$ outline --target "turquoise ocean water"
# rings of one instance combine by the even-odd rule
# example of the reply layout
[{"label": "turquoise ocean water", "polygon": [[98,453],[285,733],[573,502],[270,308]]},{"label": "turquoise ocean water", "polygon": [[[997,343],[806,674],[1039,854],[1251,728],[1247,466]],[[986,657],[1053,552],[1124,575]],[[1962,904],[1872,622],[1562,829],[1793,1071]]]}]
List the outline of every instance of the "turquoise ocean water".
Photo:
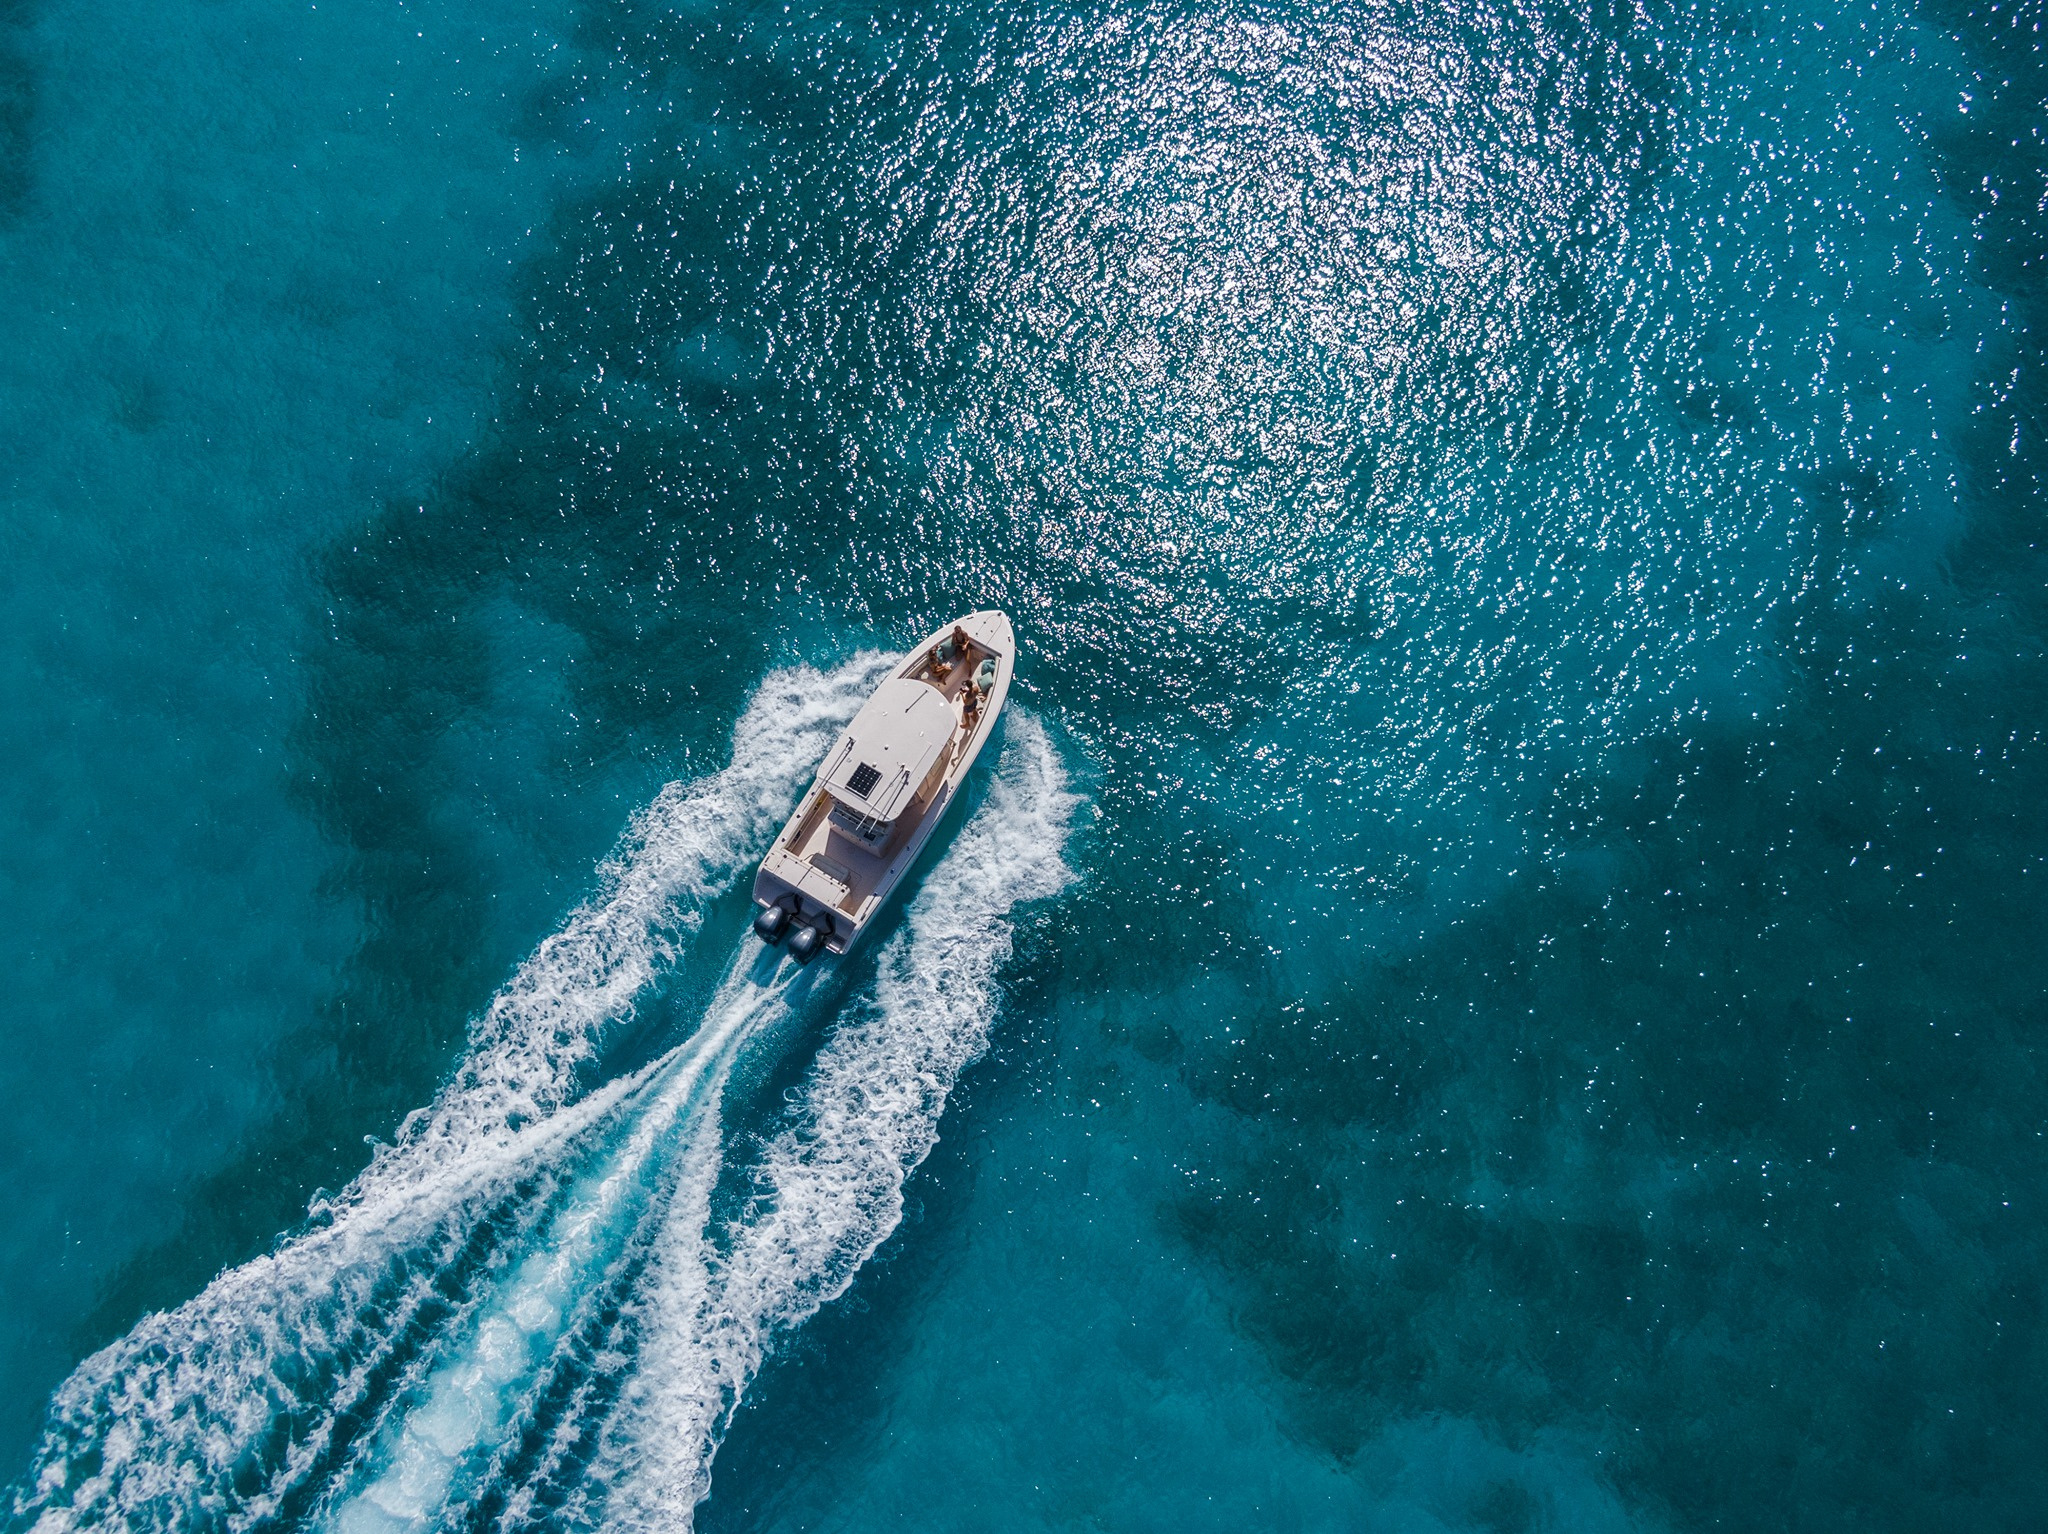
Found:
[{"label": "turquoise ocean water", "polygon": [[[1391,1530],[2034,1529],[2048,1500],[2047,1178],[2048,584],[2048,62],[2039,0],[1052,6],[178,1],[118,16],[65,0],[0,1],[0,968],[8,978],[0,1075],[0,1444],[15,1529]],[[889,652],[982,605],[1007,609],[1026,652],[1001,737],[914,889],[865,952],[796,973],[743,936],[751,862]]]}]

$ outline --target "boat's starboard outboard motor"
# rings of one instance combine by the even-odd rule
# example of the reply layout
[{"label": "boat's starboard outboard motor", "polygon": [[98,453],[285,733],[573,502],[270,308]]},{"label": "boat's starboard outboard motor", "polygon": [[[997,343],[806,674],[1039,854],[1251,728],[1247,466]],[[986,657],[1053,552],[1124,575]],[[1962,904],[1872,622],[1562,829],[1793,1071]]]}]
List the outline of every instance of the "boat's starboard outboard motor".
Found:
[{"label": "boat's starboard outboard motor", "polygon": [[770,945],[778,944],[788,932],[792,915],[785,906],[776,905],[763,908],[756,916],[753,923],[753,929],[757,936]]},{"label": "boat's starboard outboard motor", "polygon": [[800,964],[807,964],[820,953],[824,951],[826,933],[819,928],[808,924],[796,924],[790,935],[788,947],[791,955]]}]

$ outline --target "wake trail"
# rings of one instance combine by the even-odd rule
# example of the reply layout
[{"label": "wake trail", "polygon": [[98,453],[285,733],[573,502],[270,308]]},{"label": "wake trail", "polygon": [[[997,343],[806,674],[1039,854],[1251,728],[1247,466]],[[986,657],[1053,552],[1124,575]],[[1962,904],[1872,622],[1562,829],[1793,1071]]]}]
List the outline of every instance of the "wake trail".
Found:
[{"label": "wake trail", "polygon": [[465,1522],[451,1515],[479,1493],[487,1499],[517,1473],[517,1447],[564,1410],[550,1400],[564,1374],[591,1367],[591,1339],[644,1264],[647,1228],[673,1218],[708,1219],[708,1196],[720,1166],[720,1101],[736,1060],[758,1030],[800,1000],[812,977],[745,943],[695,1033],[648,1069],[623,1135],[576,1178],[547,1222],[533,1236],[426,1376],[407,1389],[318,1524],[338,1534],[364,1534]]},{"label": "wake trail", "polygon": [[880,956],[874,984],[830,1035],[813,1064],[788,1124],[769,1140],[754,1172],[755,1193],[746,1210],[713,1240],[695,1206],[678,1205],[656,1245],[638,1305],[639,1348],[634,1370],[604,1428],[588,1473],[564,1500],[566,1522],[632,1531],[688,1529],[709,1486],[712,1459],[739,1402],[777,1340],[841,1294],[902,1220],[904,1183],[936,1142],[939,1120],[958,1075],[985,1050],[996,1008],[1000,970],[1013,951],[1015,907],[1056,894],[1074,877],[1063,856],[1076,799],[1044,726],[1016,712],[987,797],[924,885]]},{"label": "wake trail", "polygon": [[885,660],[870,655],[825,674],[804,667],[771,674],[754,694],[735,729],[730,766],[666,788],[640,813],[600,872],[597,891],[533,952],[474,1025],[464,1060],[432,1105],[414,1114],[346,1190],[312,1209],[312,1228],[217,1278],[183,1307],[146,1317],[126,1336],[85,1360],[55,1394],[28,1476],[13,1494],[11,1522],[49,1534],[83,1526],[120,1530],[201,1525],[237,1531],[292,1509],[292,1499],[348,1458],[354,1440],[414,1373],[430,1340],[477,1308],[464,1291],[496,1250],[524,1247],[574,1186],[562,1169],[659,1080],[662,1063],[584,1093],[579,1073],[702,924],[704,907],[725,890],[789,807],[800,781],[875,684]]}]

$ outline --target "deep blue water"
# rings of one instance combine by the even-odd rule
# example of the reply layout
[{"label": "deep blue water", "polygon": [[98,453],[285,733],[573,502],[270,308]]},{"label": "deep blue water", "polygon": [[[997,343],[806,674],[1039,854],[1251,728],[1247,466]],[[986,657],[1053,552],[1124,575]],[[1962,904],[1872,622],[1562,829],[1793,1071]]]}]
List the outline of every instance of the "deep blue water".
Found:
[{"label": "deep blue water", "polygon": [[[63,0],[0,1],[0,970],[9,978],[0,1081],[0,1444],[19,1528],[1373,1529],[1427,1531],[2036,1528],[2048,1499],[2046,1208],[2048,729],[2048,61],[2039,2],[1035,6],[171,3],[115,17]],[[902,909],[864,953],[795,974],[743,938],[749,865],[885,653],[981,605],[1007,608],[1026,651],[1001,742]]]}]

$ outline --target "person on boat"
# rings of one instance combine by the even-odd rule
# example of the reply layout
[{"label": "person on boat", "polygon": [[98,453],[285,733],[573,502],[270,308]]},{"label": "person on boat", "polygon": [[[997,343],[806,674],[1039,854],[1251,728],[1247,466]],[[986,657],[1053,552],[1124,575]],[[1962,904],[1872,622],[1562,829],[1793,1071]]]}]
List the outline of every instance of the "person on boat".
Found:
[{"label": "person on boat", "polygon": [[967,652],[971,641],[962,627],[956,625],[951,635],[933,648],[929,662],[929,672],[934,678],[942,681],[950,675],[954,667]]}]

